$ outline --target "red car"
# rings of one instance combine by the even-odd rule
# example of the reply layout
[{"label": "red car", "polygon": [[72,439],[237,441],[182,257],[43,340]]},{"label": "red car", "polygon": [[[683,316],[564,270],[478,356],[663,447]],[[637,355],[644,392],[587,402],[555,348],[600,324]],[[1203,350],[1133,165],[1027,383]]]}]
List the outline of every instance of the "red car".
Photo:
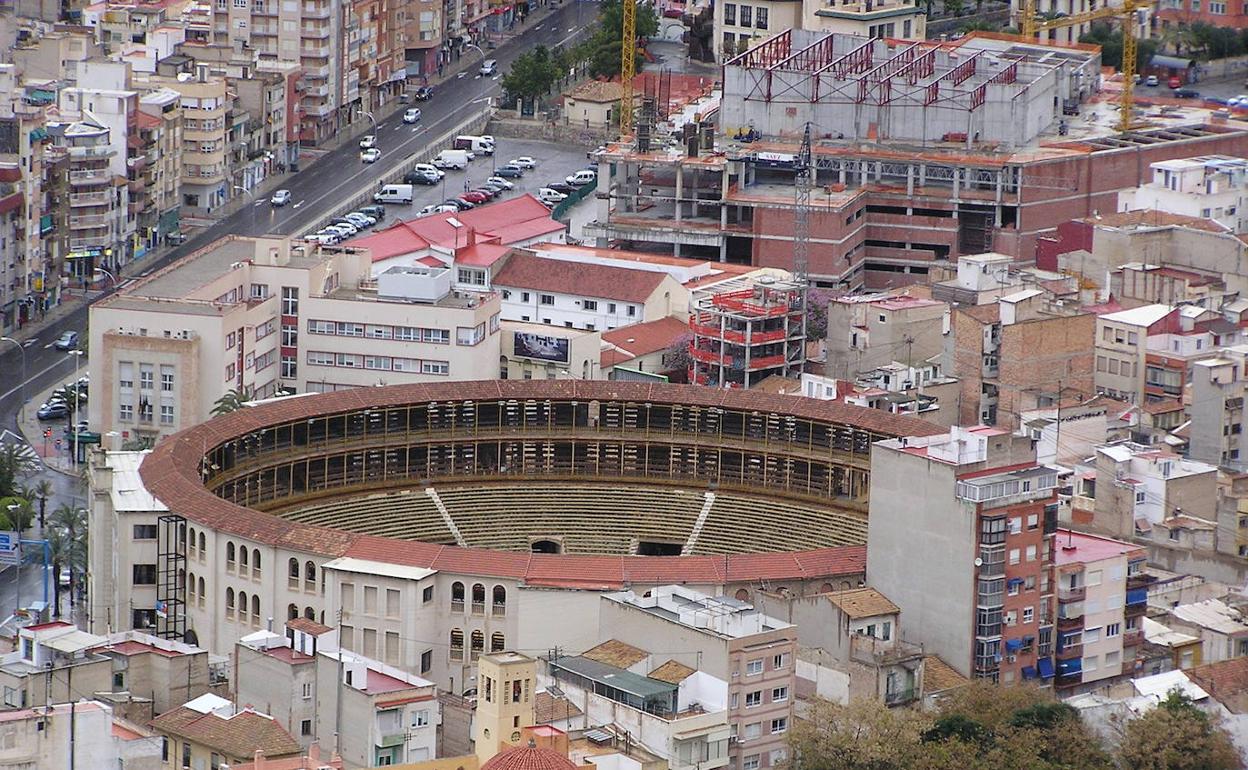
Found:
[{"label": "red car", "polygon": [[489,196],[481,192],[473,190],[463,194],[461,198],[474,204],[479,204],[484,203],[490,200]]},{"label": "red car", "polygon": [[1172,89],[1177,89],[1183,86],[1183,83],[1180,77],[1175,76],[1171,76],[1168,80],[1167,86]]}]

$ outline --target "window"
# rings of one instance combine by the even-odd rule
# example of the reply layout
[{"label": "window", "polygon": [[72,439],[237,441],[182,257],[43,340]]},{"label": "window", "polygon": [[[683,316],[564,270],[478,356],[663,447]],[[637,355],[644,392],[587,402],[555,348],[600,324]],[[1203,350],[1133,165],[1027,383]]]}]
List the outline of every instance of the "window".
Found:
[{"label": "window", "polygon": [[449,374],[449,363],[445,361],[421,361],[421,372],[425,374],[437,374],[444,375]]},{"label": "window", "polygon": [[290,379],[297,377],[297,360],[295,356],[282,355],[280,361],[280,376],[284,379]]},{"label": "window", "polygon": [[157,538],[157,533],[158,529],[157,525],[151,524],[137,524],[133,526],[133,539],[138,540],[153,540]]},{"label": "window", "polygon": [[1100,570],[1094,570],[1086,573],[1085,584],[1087,586],[1097,586],[1101,585],[1103,577],[1103,572]]},{"label": "window", "polygon": [[1038,514],[1030,514],[1027,518],[1027,529],[1032,530],[1037,529],[1039,525]]},{"label": "window", "polygon": [[1105,626],[1105,638],[1111,638],[1119,636],[1121,632],[1121,623],[1110,623]]},{"label": "window", "polygon": [[787,687],[779,687],[777,688],[773,688],[771,698],[771,702],[782,702],[788,699]]},{"label": "window", "polygon": [[312,722],[309,718],[301,721],[300,732],[301,736],[312,736]]},{"label": "window", "polygon": [[553,306],[555,304],[553,295],[547,294],[539,294],[539,301],[541,305]]},{"label": "window", "polygon": [[1120,662],[1120,652],[1116,651],[1107,652],[1104,657],[1104,666],[1107,668],[1113,668],[1118,666]]},{"label": "window", "polygon": [[119,421],[133,421],[133,405],[129,403],[119,403]]},{"label": "window", "polygon": [[773,669],[782,669],[787,667],[788,661],[788,653],[781,653],[773,656]]},{"label": "window", "polygon": [[1009,554],[1009,564],[1015,565],[1020,563],[1020,549],[1014,548],[1016,549],[1010,549]]},{"label": "window", "polygon": [[172,366],[161,365],[161,388],[162,392],[172,392],[174,388],[174,372]]},{"label": "window", "polygon": [[752,24],[752,7],[747,5],[739,5],[739,26],[749,28]]},{"label": "window", "polygon": [[429,711],[426,709],[412,711],[411,722],[411,727],[423,727],[429,725]]},{"label": "window", "polygon": [[1025,625],[1034,621],[1034,608],[1030,606],[1023,608],[1022,621]]},{"label": "window", "polygon": [[760,764],[760,755],[756,754],[743,757],[742,762],[742,770],[759,770]]},{"label": "window", "polygon": [[779,734],[787,731],[787,717],[782,717],[771,720],[771,734]]},{"label": "window", "polygon": [[637,309],[635,305],[629,305],[627,308],[627,315],[631,317],[635,317]]},{"label": "window", "polygon": [[420,663],[420,672],[423,674],[430,672],[432,668],[432,662],[433,650],[426,650],[421,654]]},{"label": "window", "polygon": [[1019,534],[1022,530],[1022,521],[1021,517],[1013,517],[1009,519],[1009,530],[1010,534]]},{"label": "window", "polygon": [[490,648],[491,653],[503,652],[505,649],[505,635],[500,632],[495,632],[491,635]]},{"label": "window", "polygon": [[312,695],[312,684],[309,682],[302,684],[302,698],[306,700],[311,699]]},{"label": "window", "polygon": [[759,7],[755,9],[755,25],[757,29],[764,30],[768,29],[768,9],[765,7]]},{"label": "window", "polygon": [[281,345],[287,347],[293,347],[297,346],[298,327],[292,324],[283,324],[281,328]]},{"label": "window", "polygon": [[521,292],[521,301],[525,303],[530,302],[530,292]]},{"label": "window", "polygon": [[422,591],[422,603],[427,603],[433,600],[434,596],[434,587],[431,585],[425,587]]},{"label": "window", "polygon": [[726,3],[724,6],[724,24],[728,26],[736,26],[736,5],[731,3]]},{"label": "window", "polygon": [[132,581],[134,585],[156,585],[156,564],[134,564],[132,567]]},{"label": "window", "polygon": [[160,420],[161,424],[170,425],[174,423],[174,409],[173,405],[166,404],[162,404],[160,408]]},{"label": "window", "polygon": [[1082,670],[1085,672],[1093,672],[1097,670],[1099,662],[1099,656],[1088,656],[1083,658],[1082,665]]},{"label": "window", "polygon": [[297,287],[282,287],[282,315],[291,316],[298,315],[299,291]]},{"label": "window", "polygon": [[582,309],[588,311],[597,311],[597,303],[595,300],[584,299],[582,302]]},{"label": "window", "polygon": [[119,362],[118,367],[118,385],[121,390],[131,390],[133,387],[133,364],[130,362]]},{"label": "window", "polygon": [[1037,546],[1033,545],[1028,545],[1026,548],[1026,561],[1030,562],[1036,560],[1037,554]]},{"label": "window", "polygon": [[761,723],[752,723],[745,726],[743,739],[746,740],[757,739],[761,734]]},{"label": "window", "polygon": [[755,659],[747,662],[746,667],[746,675],[757,675],[763,672],[763,659]]},{"label": "window", "polygon": [[1102,629],[1099,627],[1094,628],[1089,628],[1084,630],[1083,635],[1083,644],[1089,644],[1099,642],[1101,638],[1101,633]]},{"label": "window", "polygon": [[745,693],[745,707],[748,708],[759,706],[762,702],[762,690]]}]

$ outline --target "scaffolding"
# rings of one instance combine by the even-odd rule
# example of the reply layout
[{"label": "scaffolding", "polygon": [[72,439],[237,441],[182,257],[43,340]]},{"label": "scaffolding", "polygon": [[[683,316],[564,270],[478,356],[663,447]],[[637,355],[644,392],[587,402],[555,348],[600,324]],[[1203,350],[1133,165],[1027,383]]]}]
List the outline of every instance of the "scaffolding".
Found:
[{"label": "scaffolding", "polygon": [[772,375],[790,376],[800,374],[805,355],[805,332],[804,285],[798,282],[761,278],[747,281],[744,287],[732,286],[696,297],[689,324],[693,337],[689,344],[690,364],[689,381],[693,384],[730,388],[750,388]]},{"label": "scaffolding", "polygon": [[158,517],[156,636],[167,639],[183,640],[186,632],[186,604],[185,600],[186,560],[186,518],[178,515],[166,514]]}]

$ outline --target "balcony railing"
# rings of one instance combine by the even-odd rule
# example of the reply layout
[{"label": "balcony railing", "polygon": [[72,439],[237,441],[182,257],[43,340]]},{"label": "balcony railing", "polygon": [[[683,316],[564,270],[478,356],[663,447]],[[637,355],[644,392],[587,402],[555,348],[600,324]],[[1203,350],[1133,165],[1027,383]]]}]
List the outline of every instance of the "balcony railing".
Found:
[{"label": "balcony railing", "polygon": [[485,613],[485,604],[482,600],[482,602],[473,601],[472,604],[472,615],[483,616]]},{"label": "balcony railing", "polygon": [[108,169],[87,169],[85,170],[74,170],[69,173],[69,178],[71,183],[102,183],[108,180],[110,173]]},{"label": "balcony railing", "polygon": [[1126,580],[1126,586],[1128,591],[1146,588],[1150,585],[1156,582],[1156,576],[1146,573],[1138,573],[1128,576]]},{"label": "balcony railing", "polygon": [[889,640],[881,640],[869,635],[855,634],[851,636],[851,659],[860,662],[873,666],[894,664],[904,660],[921,658],[923,654],[922,648],[916,645],[903,642],[897,639]]},{"label": "balcony railing", "polygon": [[106,144],[102,146],[68,146],[68,152],[71,158],[103,158],[110,157],[115,154],[116,150]]},{"label": "balcony railing", "polygon": [[86,193],[77,193],[69,195],[69,201],[71,206],[109,205],[112,195],[108,192],[88,192]]},{"label": "balcony railing", "polygon": [[887,691],[884,698],[886,706],[896,706],[911,702],[917,698],[918,692],[915,688],[908,688],[891,691]]},{"label": "balcony railing", "polygon": [[451,600],[451,608],[452,612],[461,613],[464,611],[465,606],[465,602],[462,600]]},{"label": "balcony railing", "polygon": [[494,603],[492,606],[492,615],[495,617],[506,617],[506,603]]},{"label": "balcony railing", "polygon": [[1080,615],[1067,617],[1059,617],[1056,624],[1058,629],[1068,631],[1083,628],[1083,613],[1078,614]]},{"label": "balcony railing", "polygon": [[1068,659],[1082,657],[1082,643],[1078,644],[1069,644],[1058,650],[1056,656],[1060,659]]},{"label": "balcony railing", "polygon": [[1122,636],[1122,643],[1124,647],[1135,646],[1141,644],[1145,639],[1143,629],[1136,629],[1124,632]]},{"label": "balcony railing", "polygon": [[108,226],[111,216],[102,214],[92,215],[70,216],[68,224],[72,228],[80,228],[99,227]]},{"label": "balcony railing", "polygon": [[1058,592],[1058,599],[1062,602],[1070,602],[1081,601],[1086,598],[1086,589],[1083,585],[1078,587],[1059,587]]}]

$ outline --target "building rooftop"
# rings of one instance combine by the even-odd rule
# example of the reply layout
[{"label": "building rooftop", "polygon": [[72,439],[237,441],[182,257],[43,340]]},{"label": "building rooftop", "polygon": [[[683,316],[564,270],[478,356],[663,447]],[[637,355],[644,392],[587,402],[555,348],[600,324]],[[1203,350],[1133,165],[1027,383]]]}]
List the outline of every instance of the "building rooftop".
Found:
[{"label": "building rooftop", "polygon": [[1109,538],[1074,531],[1067,529],[1059,529],[1054,540],[1055,556],[1055,566],[1075,564],[1087,564],[1124,555],[1143,557],[1146,553],[1144,548]]},{"label": "building rooftop", "polygon": [[534,701],[535,721],[538,725],[581,716],[583,712],[580,707],[567,698],[560,696],[555,696],[546,690],[540,690],[535,693]]},{"label": "building rooftop", "polygon": [[272,717],[246,708],[224,717],[215,710],[201,711],[191,705],[193,702],[156,717],[150,724],[158,731],[189,740],[230,757],[249,758],[257,751],[263,751],[266,757],[279,757],[300,754],[300,744]]},{"label": "building rooftop", "polygon": [[1188,678],[1196,685],[1208,693],[1217,701],[1230,708],[1248,692],[1248,657],[1239,657],[1196,667],[1185,671]]},{"label": "building rooftop", "polygon": [[883,615],[896,614],[900,612],[900,608],[880,592],[872,588],[859,588],[845,591],[836,591],[824,594],[830,603],[837,607],[851,619],[858,619]]},{"label": "building rooftop", "polygon": [[602,333],[604,348],[601,354],[601,366],[613,366],[646,355],[665,350],[677,340],[689,332],[687,321],[671,316],[656,320],[622,327]]},{"label": "building rooftop", "polygon": [[148,451],[110,451],[105,456],[105,463],[112,471],[112,484],[109,489],[112,508],[116,512],[140,512],[167,511],[168,507],[148,491],[139,474],[139,469]]},{"label": "building rooftop", "polygon": [[1103,315],[1099,317],[1106,321],[1142,327],[1148,327],[1162,320],[1174,311],[1174,306],[1159,304],[1152,304]]},{"label": "building rooftop", "polygon": [[603,265],[583,263],[572,270],[562,261],[541,258],[524,252],[517,251],[509,255],[494,276],[493,283],[498,288],[517,288],[642,304],[658,287],[665,277],[665,273]]},{"label": "building rooftop", "polygon": [[650,657],[648,652],[615,639],[610,639],[582,653],[582,657],[598,662],[626,669]]},{"label": "building rooftop", "polygon": [[924,655],[924,664],[923,688],[925,693],[940,692],[970,684],[970,680],[959,673],[937,655]]},{"label": "building rooftop", "polygon": [[711,634],[726,638],[741,638],[778,629],[792,628],[791,624],[763,614],[748,603],[726,596],[711,596],[683,586],[669,585],[656,587],[643,596],[630,591],[603,595],[604,600],[632,607],[705,634]]},{"label": "building rooftop", "polygon": [[1168,647],[1180,646],[1200,642],[1200,637],[1173,630],[1161,623],[1150,618],[1143,617],[1143,628],[1146,641],[1151,643]]},{"label": "building rooftop", "polygon": [[610,687],[641,699],[670,696],[677,690],[677,685],[638,674],[604,663],[580,656],[561,656],[551,661],[552,665],[590,680]]},{"label": "building rooftop", "polygon": [[1184,227],[1219,233],[1227,233],[1231,232],[1225,226],[1211,219],[1168,212],[1155,208],[1112,213],[1105,213],[1079,220],[1097,227],[1128,230],[1173,227]]},{"label": "building rooftop", "polygon": [[1240,612],[1218,599],[1209,599],[1204,601],[1174,606],[1170,610],[1170,614],[1182,621],[1223,634],[1241,637],[1248,637],[1248,626]]},{"label": "building rooftop", "polygon": [[678,684],[696,672],[696,669],[692,668],[673,659],[667,661],[653,670],[649,672],[648,676],[653,679],[656,679],[674,684]]},{"label": "building rooftop", "polygon": [[572,761],[562,754],[551,749],[530,745],[505,748],[480,766],[480,770],[578,770]]}]

